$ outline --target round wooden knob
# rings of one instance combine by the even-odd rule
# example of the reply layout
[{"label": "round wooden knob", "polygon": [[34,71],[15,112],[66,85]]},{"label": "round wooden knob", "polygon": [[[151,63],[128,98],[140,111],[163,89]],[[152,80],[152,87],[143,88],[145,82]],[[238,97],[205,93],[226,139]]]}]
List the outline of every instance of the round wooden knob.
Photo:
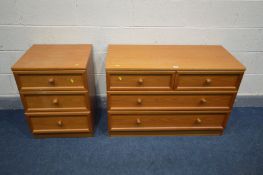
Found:
[{"label": "round wooden knob", "polygon": [[143,84],[143,82],[144,82],[142,78],[141,77],[138,81],[139,84]]},{"label": "round wooden knob", "polygon": [[207,78],[205,81],[206,86],[207,85],[210,85],[212,81],[211,79]]},{"label": "round wooden knob", "polygon": [[63,125],[63,123],[60,119],[57,123],[58,126],[62,127]]},{"label": "round wooden knob", "polygon": [[203,98],[199,101],[202,103],[207,103],[207,100],[204,98]]},{"label": "round wooden knob", "polygon": [[51,78],[47,81],[51,84],[54,84],[55,82],[54,78]]},{"label": "round wooden knob", "polygon": [[136,120],[136,124],[141,124],[141,121],[138,117]]},{"label": "round wooden knob", "polygon": [[58,104],[58,99],[56,98],[52,100],[53,105],[54,104]]},{"label": "round wooden knob", "polygon": [[138,104],[142,104],[142,99],[138,98],[137,101]]},{"label": "round wooden knob", "polygon": [[199,118],[197,118],[196,121],[196,123],[201,124],[202,122],[203,121]]}]

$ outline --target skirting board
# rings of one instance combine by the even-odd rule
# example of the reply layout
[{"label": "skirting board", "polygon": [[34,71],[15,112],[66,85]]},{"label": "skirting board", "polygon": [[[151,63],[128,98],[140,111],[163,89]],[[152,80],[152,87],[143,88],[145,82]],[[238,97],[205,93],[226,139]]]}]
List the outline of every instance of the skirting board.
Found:
[{"label": "skirting board", "polygon": [[[237,96],[234,106],[237,107],[263,107],[263,95],[255,96],[251,96],[247,95],[245,96],[241,95],[243,96]],[[20,98],[17,96],[0,96],[0,110],[7,109],[22,109],[23,107],[21,103]],[[96,107],[99,108],[106,108],[106,96],[97,96],[96,99]]]}]

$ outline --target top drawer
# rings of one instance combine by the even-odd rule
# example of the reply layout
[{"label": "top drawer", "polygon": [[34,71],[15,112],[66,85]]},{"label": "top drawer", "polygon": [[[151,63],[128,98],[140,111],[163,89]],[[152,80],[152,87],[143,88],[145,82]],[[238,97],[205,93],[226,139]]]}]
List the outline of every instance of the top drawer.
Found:
[{"label": "top drawer", "polygon": [[108,72],[107,75],[107,84],[108,90],[172,90],[173,86],[173,82],[174,72],[170,71],[162,71],[158,72],[152,71],[144,71],[146,72],[140,71],[129,71],[125,72]]},{"label": "top drawer", "polygon": [[236,73],[230,72],[205,72],[185,71],[179,71],[177,74],[175,82],[175,89],[178,90],[238,90],[239,86],[243,73],[235,72]]},{"label": "top drawer", "polygon": [[15,72],[14,71],[16,80],[19,90],[85,90],[87,87],[87,85],[85,77],[86,77],[84,71],[67,71],[69,72],[58,71],[50,72],[52,71],[44,72],[24,72],[20,71],[22,72]]}]

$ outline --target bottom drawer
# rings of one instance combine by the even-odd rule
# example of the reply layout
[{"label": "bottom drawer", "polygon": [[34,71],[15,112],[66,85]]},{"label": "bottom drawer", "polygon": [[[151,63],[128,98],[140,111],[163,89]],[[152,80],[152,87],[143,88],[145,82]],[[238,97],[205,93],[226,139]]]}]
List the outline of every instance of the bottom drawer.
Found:
[{"label": "bottom drawer", "polygon": [[186,113],[164,114],[152,114],[142,113],[140,114],[109,114],[109,125],[110,131],[138,131],[173,130],[223,130],[227,119],[228,115],[227,113]]},{"label": "bottom drawer", "polygon": [[75,133],[90,132],[92,131],[91,124],[91,120],[89,116],[90,115],[78,115],[74,114],[70,115],[52,114],[46,115],[48,114],[41,114],[35,115],[29,114],[31,115],[27,115],[33,133],[35,134],[50,133],[48,134],[57,133]]}]

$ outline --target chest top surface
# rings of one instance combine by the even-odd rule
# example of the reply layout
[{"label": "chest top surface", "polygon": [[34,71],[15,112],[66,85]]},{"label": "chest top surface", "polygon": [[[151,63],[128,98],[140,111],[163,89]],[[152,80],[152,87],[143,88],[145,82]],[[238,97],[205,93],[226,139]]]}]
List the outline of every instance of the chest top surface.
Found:
[{"label": "chest top surface", "polygon": [[82,44],[80,45],[34,45],[13,65],[12,69],[13,71],[26,70],[57,70],[57,69],[61,70],[74,69],[86,69],[88,62],[89,62],[92,46],[88,44]]},{"label": "chest top surface", "polygon": [[106,70],[231,70],[244,71],[245,67],[225,49],[221,46],[213,45],[109,45],[106,64]]}]

